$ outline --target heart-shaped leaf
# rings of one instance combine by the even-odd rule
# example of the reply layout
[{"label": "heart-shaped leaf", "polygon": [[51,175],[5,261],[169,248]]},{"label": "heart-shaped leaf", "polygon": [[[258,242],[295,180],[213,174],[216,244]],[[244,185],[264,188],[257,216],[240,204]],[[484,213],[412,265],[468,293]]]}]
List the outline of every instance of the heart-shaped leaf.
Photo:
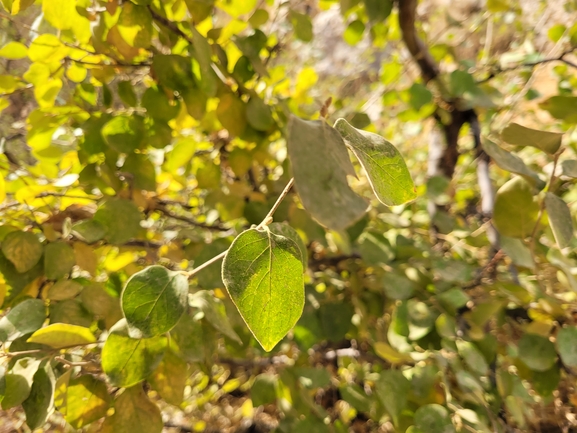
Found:
[{"label": "heart-shaped leaf", "polygon": [[223,280],[232,299],[250,330],[265,350],[270,351],[288,332],[296,323],[301,316],[305,299],[302,254],[295,242],[283,236],[277,235],[267,230],[249,229],[238,236],[231,246],[224,260],[222,268]]}]

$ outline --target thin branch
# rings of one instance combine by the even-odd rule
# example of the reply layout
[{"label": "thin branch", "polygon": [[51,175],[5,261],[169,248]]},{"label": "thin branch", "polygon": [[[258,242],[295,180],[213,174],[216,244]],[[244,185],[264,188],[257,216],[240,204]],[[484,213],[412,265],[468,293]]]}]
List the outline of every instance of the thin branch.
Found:
[{"label": "thin branch", "polygon": [[[294,178],[291,178],[279,196],[269,212],[261,222],[256,228],[257,230],[263,228],[271,223],[273,219],[273,215],[290,191],[294,183]],[[189,278],[193,276],[202,270],[214,263],[225,257],[228,252],[228,248],[227,250],[223,252],[204,263],[192,270],[187,272],[182,273]]]},{"label": "thin branch", "polygon": [[70,195],[65,193],[49,192],[42,192],[35,197],[38,198],[42,198],[51,196],[56,197],[63,197],[77,199],[84,199],[88,200],[97,201],[101,199],[102,197],[81,196],[79,195]]},{"label": "thin branch", "polygon": [[176,214],[173,212],[167,209],[163,206],[156,206],[154,209],[169,217],[177,220],[182,221],[194,226],[210,230],[221,231],[227,231],[231,229],[219,224],[217,225],[212,225],[204,223],[199,222],[193,219],[186,216]]}]

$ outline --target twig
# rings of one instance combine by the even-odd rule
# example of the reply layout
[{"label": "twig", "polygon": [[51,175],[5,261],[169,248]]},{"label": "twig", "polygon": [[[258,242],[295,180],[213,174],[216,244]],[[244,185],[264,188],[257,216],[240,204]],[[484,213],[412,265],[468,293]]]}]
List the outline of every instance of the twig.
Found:
[{"label": "twig", "polygon": [[[273,215],[280,205],[283,200],[287,195],[291,189],[294,183],[294,178],[291,178],[279,196],[269,212],[261,222],[256,228],[257,230],[263,228],[271,223],[273,219]],[[189,278],[193,276],[202,270],[214,263],[225,257],[229,250],[228,249],[204,263],[192,270],[187,272],[182,273]]]},{"label": "twig", "polygon": [[222,231],[226,231],[230,230],[230,229],[219,224],[217,225],[212,225],[199,222],[193,219],[186,216],[176,214],[173,212],[167,209],[163,206],[156,206],[155,209],[167,216],[174,219],[185,222],[189,224],[197,227],[206,229],[211,230]]},{"label": "twig", "polygon": [[46,353],[54,353],[63,350],[71,349],[79,347],[84,347],[92,345],[99,344],[97,341],[92,343],[78,344],[56,348],[40,349],[34,349],[21,351],[11,352],[4,352],[0,353],[0,357],[5,357],[10,358],[18,356],[33,354]]},{"label": "twig", "polygon": [[37,195],[36,194],[36,198],[42,198],[50,196],[57,197],[63,197],[77,199],[84,199],[88,200],[97,201],[101,199],[102,197],[81,196],[79,195],[70,195],[65,193],[49,192],[43,192]]}]

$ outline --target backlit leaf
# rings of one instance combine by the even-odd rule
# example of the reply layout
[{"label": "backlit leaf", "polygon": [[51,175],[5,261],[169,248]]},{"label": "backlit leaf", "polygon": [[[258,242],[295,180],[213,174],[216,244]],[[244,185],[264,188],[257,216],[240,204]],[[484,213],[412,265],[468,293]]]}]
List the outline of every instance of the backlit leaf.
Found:
[{"label": "backlit leaf", "polygon": [[118,21],[118,30],[123,39],[132,47],[143,48],[147,48],[150,46],[153,29],[152,22],[152,17],[149,10],[144,6],[138,6],[131,2],[124,2],[122,8]]},{"label": "backlit leaf", "polygon": [[84,345],[96,342],[96,338],[89,329],[81,326],[62,323],[55,323],[40,329],[33,333],[27,340],[26,342],[43,344],[55,348],[71,347],[74,346]]},{"label": "backlit leaf", "polygon": [[118,397],[114,404],[115,412],[112,418],[112,431],[117,432],[161,433],[163,429],[163,422],[160,410],[147,396],[141,386],[139,385],[127,389]]},{"label": "backlit leaf", "polygon": [[14,231],[15,232],[8,233],[2,242],[2,251],[6,258],[12,262],[18,272],[23,273],[33,268],[39,261],[43,253],[43,247],[36,235],[30,232]]},{"label": "backlit leaf", "polygon": [[155,389],[167,403],[179,406],[183,401],[186,382],[189,374],[187,363],[179,357],[174,354],[171,350],[167,350],[166,354],[160,364],[148,380],[154,390]]},{"label": "backlit leaf", "polygon": [[125,116],[116,116],[106,123],[102,128],[101,132],[105,141],[110,147],[119,152],[125,153],[129,153],[143,146],[145,136],[143,119],[139,116],[134,115],[129,117]]},{"label": "backlit leaf", "polygon": [[42,5],[42,9],[44,17],[51,25],[60,30],[70,29],[73,25],[76,18],[77,20],[78,15],[76,11],[76,0],[43,0]]},{"label": "backlit leaf", "polygon": [[573,236],[573,222],[570,210],[566,202],[561,198],[553,194],[548,192],[545,197],[545,205],[547,212],[550,225],[557,243],[560,248],[568,247]]},{"label": "backlit leaf", "polygon": [[11,60],[16,60],[21,59],[26,57],[28,48],[20,42],[14,41],[10,41],[1,48],[0,49],[0,57],[5,58]]},{"label": "backlit leaf", "polygon": [[266,351],[270,351],[288,332],[297,322],[302,313],[304,302],[304,285],[302,255],[296,243],[286,237],[273,234],[268,230],[249,229],[238,236],[231,246],[223,262],[223,280],[232,299],[252,333]]},{"label": "backlit leaf", "polygon": [[551,154],[555,154],[561,145],[563,134],[559,133],[537,130],[525,127],[516,123],[511,123],[500,133],[503,140],[510,144],[522,146],[531,146],[539,149]]},{"label": "backlit leaf", "polygon": [[416,198],[416,191],[410,174],[403,158],[395,147],[379,135],[354,128],[343,119],[338,119],[335,124],[336,129],[359,160],[366,171],[372,187],[378,199],[383,203],[389,206],[400,205]]},{"label": "backlit leaf", "polygon": [[275,234],[283,236],[290,239],[295,242],[301,252],[303,265],[306,270],[308,264],[307,259],[307,249],[305,244],[300,235],[289,225],[285,223],[276,223],[272,223],[268,226],[270,231]]},{"label": "backlit leaf", "polygon": [[122,309],[127,321],[131,335],[140,338],[147,338],[157,336],[167,332],[174,327],[188,306],[188,282],[186,277],[179,273],[170,271],[161,266],[155,265],[136,273],[130,277],[122,293],[121,300]]},{"label": "backlit leaf", "polygon": [[66,393],[65,420],[77,430],[105,416],[110,405],[110,397],[105,383],[97,379],[89,373],[70,380]]},{"label": "backlit leaf", "polygon": [[354,171],[345,146],[341,137],[337,131],[321,120],[315,121],[306,121],[292,116],[289,122],[287,143],[288,151],[297,190],[305,208],[318,222],[336,231],[345,228],[353,223],[363,215],[367,208],[366,202],[351,190],[347,182],[346,175],[354,175]]},{"label": "backlit leaf", "polygon": [[533,201],[533,197],[530,185],[520,177],[515,177],[509,181],[498,190],[496,197],[493,221],[500,234],[511,237],[518,238],[523,238],[529,236],[532,232],[537,222],[537,218],[539,211],[539,205]]}]

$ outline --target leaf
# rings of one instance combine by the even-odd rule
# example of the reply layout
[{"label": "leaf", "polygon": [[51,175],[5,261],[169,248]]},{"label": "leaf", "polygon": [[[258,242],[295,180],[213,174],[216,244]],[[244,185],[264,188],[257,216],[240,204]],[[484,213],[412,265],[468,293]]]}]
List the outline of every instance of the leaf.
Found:
[{"label": "leaf", "polygon": [[251,399],[254,407],[263,406],[263,405],[276,402],[277,397],[278,377],[274,375],[265,373],[259,375],[256,377],[250,390]]},{"label": "leaf", "polygon": [[[6,197],[6,186],[4,178],[0,176],[0,204],[1,204],[5,201]],[[5,99],[1,99],[0,102],[0,114],[5,107],[6,109],[8,105],[4,105],[7,104],[7,103]]]},{"label": "leaf", "polygon": [[69,29],[74,25],[74,20],[79,18],[78,14],[76,11],[76,0],[43,0],[42,5],[42,10],[44,19],[57,29],[64,30]]},{"label": "leaf", "polygon": [[365,26],[363,22],[357,19],[349,23],[346,29],[343,34],[343,38],[349,45],[353,46],[359,43],[363,39],[363,35],[365,30]]},{"label": "leaf", "polygon": [[47,298],[52,301],[56,301],[69,299],[73,298],[81,292],[83,287],[81,284],[73,280],[60,280],[50,287],[48,291]]},{"label": "leaf", "polygon": [[263,100],[256,96],[253,96],[248,102],[246,108],[246,113],[248,124],[258,131],[269,131],[274,125],[274,120],[270,111],[270,108],[265,104]]},{"label": "leaf", "polygon": [[414,418],[414,429],[413,433],[453,433],[456,431],[451,421],[448,410],[443,406],[436,404],[429,404],[420,407],[416,410]]},{"label": "leaf", "polygon": [[15,60],[22,59],[26,57],[28,48],[20,42],[14,41],[10,41],[0,49],[0,57],[5,58],[11,60]]},{"label": "leaf", "polygon": [[528,168],[522,160],[516,155],[506,151],[494,143],[488,140],[483,140],[482,146],[485,151],[495,162],[500,168],[520,175],[540,189],[544,186],[544,182],[538,177],[538,175]]},{"label": "leaf", "polygon": [[52,242],[45,246],[44,263],[46,278],[52,280],[57,280],[66,276],[72,269],[76,262],[74,251],[71,246],[64,242]]},{"label": "leaf", "polygon": [[489,367],[483,355],[477,347],[473,343],[466,341],[461,340],[457,340],[456,343],[459,354],[461,355],[471,370],[481,376],[486,375],[489,369]]},{"label": "leaf", "polygon": [[385,292],[387,296],[392,299],[402,300],[409,299],[413,294],[417,288],[418,288],[416,284],[405,276],[390,272],[386,272],[383,277],[383,283]]},{"label": "leaf", "polygon": [[46,309],[43,301],[39,299],[27,299],[13,307],[5,316],[0,319],[0,341],[5,342],[8,340],[13,340],[22,336],[38,330],[43,324],[46,318]]},{"label": "leaf", "polygon": [[164,86],[180,92],[184,92],[188,89],[193,88],[195,85],[192,72],[192,64],[189,58],[178,55],[154,55],[152,62],[152,69],[157,80]]},{"label": "leaf", "polygon": [[149,433],[161,433],[164,425],[160,411],[156,404],[149,400],[146,394],[140,385],[126,389],[116,400],[114,405],[115,412],[112,418],[112,431],[120,433],[128,432]]},{"label": "leaf", "polygon": [[559,133],[537,130],[525,127],[516,123],[510,123],[501,133],[501,138],[505,141],[510,144],[521,146],[531,146],[539,149],[551,154],[555,154],[559,149],[561,145],[563,134]]},{"label": "leaf", "polygon": [[573,326],[568,326],[559,330],[556,337],[556,344],[559,355],[564,365],[571,368],[577,367],[577,327]]},{"label": "leaf", "polygon": [[536,224],[539,211],[539,205],[533,201],[533,197],[530,185],[520,177],[515,177],[503,185],[498,191],[496,195],[493,222],[501,235],[517,238],[525,238],[531,234]]},{"label": "leaf", "polygon": [[529,268],[533,268],[534,264],[530,249],[524,244],[521,240],[504,236],[500,236],[500,241],[501,247],[506,254],[510,257],[515,265]]},{"label": "leaf", "polygon": [[224,304],[210,293],[206,291],[199,291],[190,296],[190,306],[198,309],[202,311],[206,320],[217,330],[229,338],[235,341],[239,344],[242,344],[242,340],[233,329],[227,316]]},{"label": "leaf", "polygon": [[156,337],[148,339],[134,339],[129,337],[127,324],[125,319],[121,319],[110,331],[103,348],[101,356],[102,360],[102,367],[111,382],[114,386],[125,387],[130,387],[146,379],[157,367],[163,358],[166,347],[167,341],[165,337]]},{"label": "leaf", "polygon": [[138,234],[140,227],[140,223],[142,216],[136,205],[131,201],[123,199],[110,199],[101,206],[94,215],[94,220],[102,225],[105,229],[105,239],[112,244],[122,244],[127,242]]},{"label": "leaf", "polygon": [[307,254],[307,248],[303,240],[299,234],[289,225],[285,223],[280,223],[276,222],[274,223],[270,223],[268,227],[271,232],[277,235],[280,235],[290,239],[295,242],[299,249],[301,253],[301,258],[305,271],[308,265]]},{"label": "leaf", "polygon": [[339,133],[328,125],[323,120],[313,121],[306,121],[291,115],[288,127],[287,147],[297,190],[305,208],[314,218],[322,224],[334,230],[341,230],[352,224],[364,214],[367,208],[366,202],[351,190],[347,182],[346,175],[354,175],[354,169],[350,161],[346,148]]},{"label": "leaf", "polygon": [[72,233],[79,238],[89,244],[96,242],[104,238],[106,232],[106,228],[102,224],[97,221],[93,219],[88,219],[90,220],[85,220],[73,225],[72,229]]},{"label": "leaf", "polygon": [[302,255],[296,243],[286,237],[273,234],[268,230],[249,229],[237,236],[225,257],[222,268],[223,280],[230,295],[247,325],[257,340],[266,351],[271,351],[296,323],[301,316],[304,305],[304,282],[302,260]]},{"label": "leaf", "polygon": [[559,248],[563,248],[568,247],[573,236],[573,222],[569,208],[566,202],[561,198],[551,193],[547,192],[545,199],[544,199],[550,225]]},{"label": "leaf", "polygon": [[216,110],[216,116],[224,128],[227,129],[231,136],[236,136],[240,135],[244,132],[247,123],[246,116],[246,106],[242,100],[232,93],[226,93],[220,97],[220,100]]},{"label": "leaf", "polygon": [[408,395],[410,388],[410,383],[399,370],[386,370],[381,372],[379,380],[376,383],[376,390],[378,396],[393,419],[394,424],[398,426],[398,418],[402,411],[406,406]]},{"label": "leaf", "polygon": [[335,123],[335,128],[341,135],[345,142],[351,149],[367,173],[372,188],[379,200],[386,205],[391,206],[403,204],[416,198],[416,190],[404,160],[396,148],[379,135],[354,128],[343,119],[338,119]]},{"label": "leaf", "polygon": [[118,88],[118,95],[125,104],[129,107],[134,107],[138,105],[138,100],[136,95],[132,83],[127,80],[125,81],[120,81],[117,86]]},{"label": "leaf", "polygon": [[577,97],[565,95],[557,95],[547,99],[539,104],[539,107],[549,112],[554,118],[571,123],[577,123]]},{"label": "leaf", "polygon": [[157,391],[166,402],[173,405],[178,406],[183,402],[185,386],[189,374],[187,363],[177,356],[171,350],[167,350],[163,359],[160,364],[148,380],[152,388]]},{"label": "leaf", "polygon": [[2,404],[2,409],[7,410],[20,404],[29,397],[33,383],[34,376],[37,371],[41,361],[39,359],[27,358],[21,358],[16,361],[11,369],[5,376],[5,388],[10,391],[5,394],[1,402]]},{"label": "leaf", "polygon": [[174,327],[188,306],[188,279],[180,273],[170,271],[161,266],[155,265],[134,274],[128,280],[121,296],[121,306],[129,327],[130,335],[136,338],[148,338],[157,336],[167,332]]},{"label": "leaf", "polygon": [[105,416],[110,405],[110,397],[105,383],[88,374],[85,374],[74,379],[70,380],[66,393],[65,420],[77,430]]},{"label": "leaf", "polygon": [[153,31],[152,17],[150,11],[144,6],[138,6],[131,2],[123,3],[117,26],[119,32],[122,37],[131,47],[142,48],[148,48],[151,43],[151,39]]},{"label": "leaf", "polygon": [[88,328],[64,323],[55,323],[40,329],[33,333],[26,341],[30,343],[37,343],[46,345],[56,349],[60,348],[84,345],[96,342],[96,338]]},{"label": "leaf", "polygon": [[192,29],[192,36],[194,47],[194,53],[199,65],[201,80],[200,78],[199,86],[206,96],[211,97],[215,97],[217,90],[217,78],[212,68],[212,49],[207,39],[203,36],[193,27]]},{"label": "leaf", "polygon": [[518,344],[518,358],[532,370],[543,372],[550,369],[556,361],[557,355],[554,344],[547,338],[539,335],[531,334],[526,333],[522,336]]},{"label": "leaf", "polygon": [[563,175],[568,176],[573,178],[577,178],[577,160],[566,160],[561,162],[562,172]]},{"label": "leaf", "polygon": [[146,155],[131,153],[126,159],[123,166],[123,170],[124,170],[132,175],[133,186],[138,189],[149,191],[156,191],[156,173],[154,165]]},{"label": "leaf", "polygon": [[366,12],[371,22],[379,21],[383,21],[391,14],[393,4],[392,0],[363,0],[365,7]]},{"label": "leaf", "polygon": [[38,369],[34,375],[33,383],[28,398],[22,404],[26,417],[26,423],[31,430],[37,429],[43,426],[52,412],[53,411],[55,382],[56,382],[53,371],[48,363],[43,367]]},{"label": "leaf", "polygon": [[[197,277],[199,286],[204,289],[224,288],[224,283],[222,282],[221,269],[221,263],[213,263],[198,273]],[[195,266],[197,266],[204,263],[228,249],[231,243],[229,239],[225,238],[219,238],[208,244],[205,244],[201,252],[195,260]]]},{"label": "leaf", "polygon": [[130,153],[144,146],[145,142],[145,128],[142,116],[134,115],[132,116],[117,116],[108,121],[101,129],[101,133],[104,140],[111,148],[121,153]]},{"label": "leaf", "polygon": [[7,234],[2,242],[2,251],[6,258],[12,262],[18,272],[23,273],[33,268],[39,261],[43,253],[43,247],[36,235],[30,232],[15,231]]},{"label": "leaf", "polygon": [[296,37],[304,42],[308,42],[312,41],[313,37],[313,29],[311,19],[308,15],[303,14],[291,9],[289,12],[289,17],[295,33]]}]

